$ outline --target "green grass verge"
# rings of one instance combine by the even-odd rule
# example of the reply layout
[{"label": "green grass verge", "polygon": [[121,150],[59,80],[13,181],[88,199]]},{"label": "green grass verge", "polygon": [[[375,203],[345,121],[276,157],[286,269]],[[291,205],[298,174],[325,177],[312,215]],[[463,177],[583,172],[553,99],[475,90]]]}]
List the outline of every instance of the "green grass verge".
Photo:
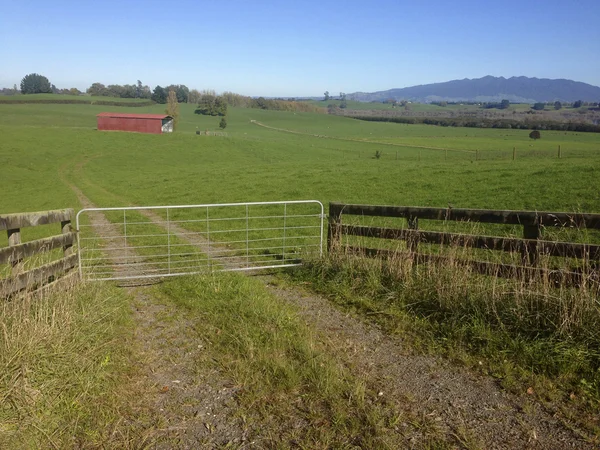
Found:
[{"label": "green grass verge", "polygon": [[203,277],[189,277],[164,283],[158,289],[165,298],[187,311],[186,315],[197,323],[197,331],[201,339],[209,343],[206,347],[207,353],[196,363],[200,366],[212,363],[238,387],[237,400],[240,408],[237,414],[248,426],[253,436],[264,442],[267,448],[398,448],[403,437],[394,428],[400,418],[393,406],[377,400],[377,395],[360,375],[353,372],[322,337],[300,320],[296,310],[267,292],[261,280],[232,273],[221,273]]},{"label": "green grass verge", "polygon": [[132,392],[125,391],[127,377],[130,373],[130,344],[132,336],[131,313],[126,293],[106,284],[95,284],[78,286],[38,298],[29,297],[1,303],[0,331],[0,448],[57,448],[128,447],[134,426],[123,424],[122,417],[128,414],[128,401]]},{"label": "green grass verge", "polygon": [[597,284],[578,289],[556,288],[546,281],[507,280],[477,275],[451,262],[441,266],[431,265],[413,266],[409,258],[401,255],[389,260],[370,259],[338,255],[319,260],[291,272],[290,281],[309,283],[313,289],[327,296],[339,305],[381,325],[386,332],[403,336],[419,351],[441,354],[472,367],[485,374],[495,377],[506,388],[522,394],[531,388],[538,398],[568,419],[581,424],[597,436],[600,430],[594,416],[600,404],[600,308],[597,299],[599,294]]}]

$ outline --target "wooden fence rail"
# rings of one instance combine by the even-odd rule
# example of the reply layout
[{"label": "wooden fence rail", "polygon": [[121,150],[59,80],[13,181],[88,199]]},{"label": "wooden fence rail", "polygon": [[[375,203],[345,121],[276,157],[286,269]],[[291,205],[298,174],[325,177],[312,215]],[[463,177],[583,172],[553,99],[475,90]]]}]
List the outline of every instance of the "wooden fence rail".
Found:
[{"label": "wooden fence rail", "polygon": [[[567,271],[536,267],[541,255],[580,259],[589,262],[600,262],[600,245],[541,240],[543,227],[565,227],[577,229],[600,229],[600,214],[592,214],[553,212],[517,211],[393,206],[359,205],[336,203],[329,204],[328,248],[331,253],[340,243],[343,235],[406,241],[408,249],[415,254],[416,262],[443,261],[444,255],[416,254],[419,243],[446,245],[499,251],[520,253],[522,258],[522,266],[479,261],[457,261],[462,265],[468,265],[483,274],[511,277],[521,274],[531,275],[537,273],[542,273],[560,281],[572,284],[580,283],[585,274],[580,268]],[[419,219],[446,221],[490,223],[494,224],[519,225],[523,226],[523,238],[514,238],[418,230]],[[401,218],[407,219],[407,228],[403,229],[342,224],[343,215],[350,215]],[[346,247],[351,252],[364,254],[368,256],[390,256],[393,252],[386,250],[361,247]],[[599,275],[596,270],[593,276],[596,282]]]},{"label": "wooden fence rail", "polygon": [[[0,264],[11,264],[11,274],[6,278],[0,279],[0,297],[8,297],[18,292],[44,286],[77,265],[77,255],[73,250],[77,235],[71,231],[71,221],[74,214],[73,209],[64,209],[38,212],[0,215],[0,231],[6,230],[8,238],[8,247],[0,248]],[[63,234],[21,243],[21,228],[59,223]],[[23,259],[48,252],[58,248],[63,248],[63,258],[47,263],[26,271],[23,270]]]}]

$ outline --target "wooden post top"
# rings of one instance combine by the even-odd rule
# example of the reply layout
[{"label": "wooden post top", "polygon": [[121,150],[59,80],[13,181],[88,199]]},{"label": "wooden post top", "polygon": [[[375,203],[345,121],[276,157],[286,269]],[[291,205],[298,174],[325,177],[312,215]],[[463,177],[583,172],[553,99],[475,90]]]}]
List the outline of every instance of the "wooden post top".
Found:
[{"label": "wooden post top", "polygon": [[0,230],[18,229],[22,228],[63,222],[72,220],[75,211],[71,208],[66,209],[43,211],[26,213],[6,214],[0,214]]}]

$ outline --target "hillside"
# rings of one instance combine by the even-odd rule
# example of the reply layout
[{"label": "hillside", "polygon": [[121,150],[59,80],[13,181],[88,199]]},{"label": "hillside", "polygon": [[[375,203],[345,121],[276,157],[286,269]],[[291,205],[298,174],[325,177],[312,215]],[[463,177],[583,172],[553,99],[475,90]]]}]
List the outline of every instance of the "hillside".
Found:
[{"label": "hillside", "polygon": [[507,99],[514,103],[526,103],[560,101],[567,102],[573,102],[579,100],[596,102],[600,100],[600,87],[565,79],[549,79],[529,78],[524,76],[507,78],[487,76],[482,78],[458,80],[369,93],[359,92],[348,95],[351,99],[364,102],[377,101],[382,101],[387,99],[406,100],[421,102],[450,101],[458,102],[469,101],[482,102],[499,101]]}]

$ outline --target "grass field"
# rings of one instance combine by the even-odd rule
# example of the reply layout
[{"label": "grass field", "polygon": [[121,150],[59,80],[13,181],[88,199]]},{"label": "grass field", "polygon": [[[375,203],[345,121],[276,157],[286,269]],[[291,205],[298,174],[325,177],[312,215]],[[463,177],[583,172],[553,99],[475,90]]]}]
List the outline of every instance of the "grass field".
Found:
[{"label": "grass field", "polygon": [[[3,203],[4,211],[11,212],[74,205],[74,195],[60,181],[59,174],[83,186],[98,205],[192,203],[315,198],[324,202],[337,201],[430,206],[445,206],[450,203],[457,207],[599,211],[600,134],[543,132],[540,141],[529,140],[527,131],[449,128],[431,126],[360,122],[351,119],[311,113],[293,113],[231,108],[225,137],[195,135],[195,130],[217,130],[218,118],[193,115],[193,105],[181,105],[182,115],[179,133],[158,136],[126,133],[101,133],[95,130],[95,115],[108,108],[94,105],[0,105],[1,131],[5,138],[0,155],[4,161],[3,178],[10,188]],[[162,106],[136,108],[135,112],[162,112]],[[261,127],[250,120],[272,127],[297,132],[292,133]],[[561,145],[562,159],[556,158],[558,145]],[[382,154],[381,160],[373,157],[378,149]],[[512,161],[512,149],[516,148],[516,160]]]},{"label": "grass field", "polygon": [[[194,115],[192,105],[181,105],[182,115],[179,131],[171,135],[151,135],[95,131],[96,115],[108,108],[94,105],[0,105],[1,131],[5,139],[0,151],[3,162],[2,177],[8,189],[3,200],[3,212],[18,212],[78,206],[76,197],[64,181],[76,183],[99,206],[184,204],[307,199],[364,203],[462,207],[577,211],[596,212],[600,210],[599,187],[600,135],[588,133],[544,132],[541,140],[531,141],[526,131],[450,128],[430,126],[364,122],[328,115],[231,108],[225,136],[196,135],[195,130],[218,130],[218,118]],[[117,109],[124,111],[161,112],[162,106]],[[557,159],[557,147],[561,145],[562,159]],[[382,155],[379,160],[374,157],[378,150]],[[516,161],[511,159],[516,147]]]},{"label": "grass field", "polygon": [[[506,110],[492,109],[486,109],[479,105],[469,104],[451,104],[444,106],[427,103],[414,103],[410,102],[408,110],[415,112],[475,112],[479,111],[484,112],[496,112],[504,114],[514,111],[522,112],[531,110],[532,104],[522,103],[518,104],[512,103]],[[368,110],[391,111],[405,111],[405,107],[398,105],[393,108],[391,104],[380,102],[363,102],[347,100],[347,109],[352,110]],[[319,100],[310,100],[308,102],[318,107],[326,108],[330,105],[340,106],[341,100],[331,99],[327,101]],[[547,106],[545,111],[554,111],[553,107]],[[578,110],[568,107],[564,107],[562,111],[571,110]]]},{"label": "grass field", "polygon": [[[357,203],[476,208],[600,212],[600,134],[543,131],[541,140],[531,141],[528,131],[454,128],[369,122],[321,114],[230,108],[223,136],[197,135],[196,130],[218,131],[219,118],[194,115],[194,105],[181,104],[180,130],[168,136],[96,131],[96,114],[105,111],[164,113],[164,105],[125,108],[82,104],[0,104],[0,151],[3,194],[1,213],[21,212],[81,206],[68,184],[76,185],[98,206],[161,205],[311,199]],[[436,279],[453,283],[449,273],[430,272],[431,278],[408,281],[387,276],[386,269],[328,261],[293,276],[292,282],[309,282],[347,309],[368,313],[386,311],[383,327],[391,333],[411,333],[429,343],[421,347],[455,356],[463,353],[496,361],[488,366],[514,384],[535,372],[549,382],[581,390],[594,406],[600,397],[600,384],[594,364],[598,361],[595,305],[589,297],[581,339],[556,333],[537,339],[535,332],[545,324],[536,314],[537,297],[514,297],[526,306],[518,320],[507,316],[508,329],[494,322],[498,318],[485,308],[487,295],[499,285],[481,283],[477,298],[463,308],[457,308],[473,280],[464,276],[454,290],[446,290]],[[175,304],[184,303],[180,292],[193,291],[194,297],[202,295],[186,281],[179,284],[174,279],[164,292]],[[493,297],[498,306],[513,292],[503,285],[501,294]],[[24,241],[38,236],[44,229],[24,229]],[[122,294],[106,292],[122,308],[126,300]],[[353,379],[336,385],[336,389],[351,390]],[[118,326],[110,342],[127,333]],[[569,291],[567,300],[573,302],[580,297]],[[410,295],[421,300],[417,306],[412,305]],[[6,245],[6,235],[1,235],[0,246]],[[551,364],[544,362],[545,355],[552,355]],[[93,397],[102,384],[89,391]],[[368,442],[377,442],[377,436],[370,436]],[[560,144],[562,159],[556,156]],[[480,345],[468,345],[475,338]],[[569,303],[560,301],[557,309]],[[86,418],[95,413],[85,410]]]}]

